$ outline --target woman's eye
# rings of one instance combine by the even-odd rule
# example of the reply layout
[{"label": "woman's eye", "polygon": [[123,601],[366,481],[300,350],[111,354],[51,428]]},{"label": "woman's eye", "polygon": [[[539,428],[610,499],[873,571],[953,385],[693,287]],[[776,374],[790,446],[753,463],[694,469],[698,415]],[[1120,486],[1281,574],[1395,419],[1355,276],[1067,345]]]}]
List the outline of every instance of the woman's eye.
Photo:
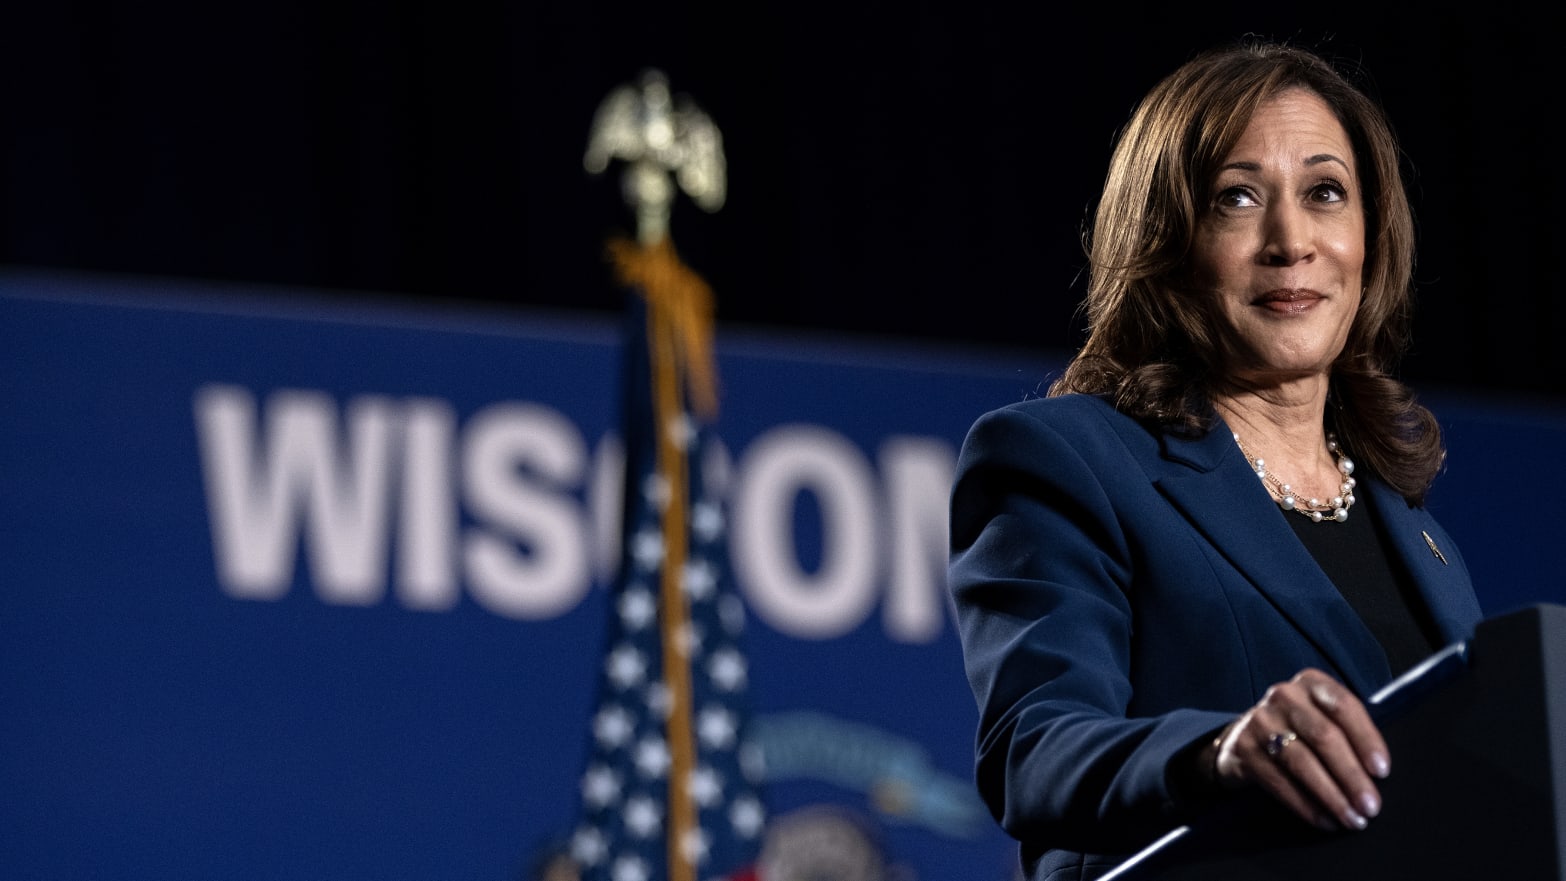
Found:
[{"label": "woman's eye", "polygon": [[1220,191],[1215,202],[1219,207],[1230,208],[1251,207],[1258,204],[1252,193],[1244,188],[1233,187]]},{"label": "woman's eye", "polygon": [[1344,201],[1347,197],[1345,188],[1336,182],[1328,181],[1317,184],[1312,189],[1310,195],[1313,201],[1326,203]]}]

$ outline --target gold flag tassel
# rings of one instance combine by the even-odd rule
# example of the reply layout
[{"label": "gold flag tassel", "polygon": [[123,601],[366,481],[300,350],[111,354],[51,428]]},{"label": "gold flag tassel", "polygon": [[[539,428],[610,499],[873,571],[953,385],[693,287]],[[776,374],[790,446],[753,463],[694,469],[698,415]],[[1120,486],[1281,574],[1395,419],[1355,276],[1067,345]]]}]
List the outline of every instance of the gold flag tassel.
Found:
[{"label": "gold flag tassel", "polygon": [[667,234],[646,247],[620,238],[608,244],[619,280],[639,292],[647,302],[647,328],[651,364],[658,472],[670,494],[662,516],[664,555],[660,588],[660,622],[664,682],[670,697],[667,731],[671,760],[668,787],[669,820],[666,837],[670,881],[695,881],[695,842],[699,833],[697,809],[687,785],[696,766],[691,682],[686,629],[688,613],[681,580],[688,550],[688,446],[694,439],[694,428],[687,424],[681,401],[682,387],[703,422],[716,418],[717,388],[713,346],[713,295],[707,283],[681,262]]},{"label": "gold flag tassel", "polygon": [[647,300],[649,337],[656,369],[668,369],[672,378],[683,377],[692,403],[698,416],[707,422],[716,417],[718,406],[717,379],[713,347],[714,325],[714,299],[711,289],[703,279],[680,260],[669,237],[665,235],[651,244],[643,246],[629,240],[618,238],[610,241],[608,247],[619,281],[634,288]]}]

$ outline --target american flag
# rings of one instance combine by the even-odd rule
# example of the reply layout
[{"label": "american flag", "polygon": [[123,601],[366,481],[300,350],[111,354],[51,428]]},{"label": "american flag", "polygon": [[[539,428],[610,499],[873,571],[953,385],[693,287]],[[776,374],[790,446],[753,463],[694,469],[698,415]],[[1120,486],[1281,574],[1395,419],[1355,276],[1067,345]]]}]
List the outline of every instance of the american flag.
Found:
[{"label": "american flag", "polygon": [[740,640],[745,615],[727,566],[724,507],[707,472],[715,446],[716,378],[712,349],[711,293],[701,279],[680,263],[668,238],[646,248],[621,242],[612,247],[622,280],[633,288],[625,346],[624,432],[626,474],[621,566],[610,595],[610,619],[597,708],[591,723],[591,749],[581,781],[582,816],[570,848],[585,881],[710,881],[751,877],[766,817],[758,787],[759,761],[746,742],[748,671]]}]

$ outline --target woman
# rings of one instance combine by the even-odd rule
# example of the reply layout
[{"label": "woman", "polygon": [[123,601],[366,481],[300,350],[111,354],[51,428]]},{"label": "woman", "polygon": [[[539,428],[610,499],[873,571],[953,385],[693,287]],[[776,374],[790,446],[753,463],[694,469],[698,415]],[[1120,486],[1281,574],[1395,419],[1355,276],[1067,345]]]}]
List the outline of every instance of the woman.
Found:
[{"label": "woman", "polygon": [[1459,551],[1421,505],[1444,455],[1436,421],[1389,372],[1405,341],[1411,297],[1414,228],[1399,172],[1399,149],[1381,110],[1319,56],[1281,44],[1250,44],[1201,55],[1158,84],[1140,104],[1117,143],[1090,241],[1089,339],[1048,395],[979,418],[964,444],[952,497],[950,577],[970,681],[979,704],[978,785],[999,822],[1018,840],[1030,879],[1094,879],[1174,826],[1216,792],[1258,786],[1307,823],[1334,830],[1363,829],[1381,809],[1376,781],[1390,773],[1392,758],[1361,700],[1448,642],[1469,637],[1481,613]]}]

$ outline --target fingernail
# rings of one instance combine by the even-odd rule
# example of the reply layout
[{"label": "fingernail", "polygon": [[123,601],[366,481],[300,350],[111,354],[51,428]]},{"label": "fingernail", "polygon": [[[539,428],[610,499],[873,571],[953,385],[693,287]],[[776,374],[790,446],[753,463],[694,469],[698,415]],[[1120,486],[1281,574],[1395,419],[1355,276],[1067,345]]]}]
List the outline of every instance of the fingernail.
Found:
[{"label": "fingernail", "polygon": [[1356,812],[1349,810],[1347,813],[1347,824],[1353,828],[1358,830],[1362,830],[1367,827],[1368,821],[1365,817]]},{"label": "fingernail", "polygon": [[1379,752],[1373,753],[1370,757],[1370,769],[1375,776],[1379,778],[1385,778],[1390,773],[1390,763],[1387,756]]},{"label": "fingernail", "polygon": [[1379,799],[1373,794],[1367,792],[1361,794],[1359,800],[1361,809],[1366,817],[1374,817],[1379,814],[1380,804]]}]

